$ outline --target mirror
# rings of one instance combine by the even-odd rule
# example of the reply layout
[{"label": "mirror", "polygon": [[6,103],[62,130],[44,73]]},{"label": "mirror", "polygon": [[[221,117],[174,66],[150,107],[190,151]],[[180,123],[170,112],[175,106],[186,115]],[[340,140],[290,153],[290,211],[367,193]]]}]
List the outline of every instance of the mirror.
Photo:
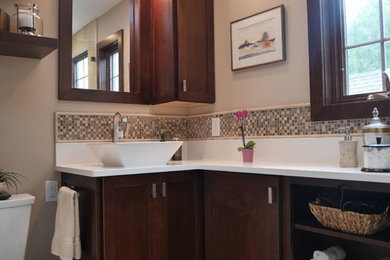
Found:
[{"label": "mirror", "polygon": [[59,42],[59,100],[66,100],[143,104],[149,103],[148,87],[150,82],[151,44],[149,29],[150,5],[149,0],[60,0]]},{"label": "mirror", "polygon": [[130,39],[130,0],[73,0],[72,25],[72,61],[73,65],[72,82],[72,87],[80,89],[100,90],[122,92],[130,92],[129,80],[130,76],[129,73],[130,49],[129,42],[122,39]]}]

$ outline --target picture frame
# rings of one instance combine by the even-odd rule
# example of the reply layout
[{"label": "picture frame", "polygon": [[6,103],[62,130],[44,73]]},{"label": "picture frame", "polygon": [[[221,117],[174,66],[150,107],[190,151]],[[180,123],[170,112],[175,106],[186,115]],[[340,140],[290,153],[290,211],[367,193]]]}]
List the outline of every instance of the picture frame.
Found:
[{"label": "picture frame", "polygon": [[231,67],[232,71],[278,62],[286,60],[285,41],[285,24],[284,5],[281,5],[262,12],[231,22]]}]

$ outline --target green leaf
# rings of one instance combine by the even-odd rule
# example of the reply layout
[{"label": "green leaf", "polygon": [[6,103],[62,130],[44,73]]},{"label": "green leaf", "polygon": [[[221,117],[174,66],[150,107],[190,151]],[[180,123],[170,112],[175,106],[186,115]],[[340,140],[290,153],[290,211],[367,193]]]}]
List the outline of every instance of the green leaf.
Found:
[{"label": "green leaf", "polygon": [[253,149],[254,148],[256,143],[254,141],[251,141],[247,142],[247,144],[245,146],[246,149]]},{"label": "green leaf", "polygon": [[243,147],[239,147],[236,149],[240,152],[242,152],[244,148]]}]

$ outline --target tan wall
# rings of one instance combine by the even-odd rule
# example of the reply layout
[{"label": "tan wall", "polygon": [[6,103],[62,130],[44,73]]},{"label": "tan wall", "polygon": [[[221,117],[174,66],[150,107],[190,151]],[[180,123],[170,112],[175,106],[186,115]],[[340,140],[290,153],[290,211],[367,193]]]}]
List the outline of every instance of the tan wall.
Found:
[{"label": "tan wall", "polygon": [[[281,1],[275,0],[256,1],[250,0],[214,0],[215,49],[216,104],[190,109],[190,114],[231,110],[241,108],[255,108],[304,103],[309,103],[309,75],[306,0],[285,0]],[[237,20],[274,7],[284,3],[286,10],[286,39],[287,61],[283,62],[231,72],[230,28],[230,22]]]},{"label": "tan wall", "polygon": [[[96,63],[97,57],[97,21],[93,20],[88,24],[72,35],[72,59],[80,55],[86,51],[88,52],[88,89],[97,89],[97,61]],[[96,57],[95,61],[92,61],[90,57]]]},{"label": "tan wall", "polygon": [[[42,60],[37,60],[0,56],[0,168],[17,171],[25,175],[28,179],[20,189],[20,192],[27,192],[36,196],[37,200],[33,207],[26,260],[46,259],[58,259],[50,255],[50,246],[53,233],[56,203],[44,203],[44,181],[58,179],[59,174],[54,171],[54,111],[112,112],[119,111],[130,113],[187,114],[186,109],[155,106],[63,101],[57,101],[57,83],[58,53],[57,50]],[[230,72],[230,22],[280,4],[280,1],[268,0],[264,1],[242,0],[215,0],[216,87],[217,100],[216,104],[193,108],[188,112],[193,113],[229,110],[243,107],[247,108],[302,103],[309,102],[308,75],[306,8],[304,0],[285,0],[287,15],[287,62],[235,72]],[[58,36],[58,1],[36,0],[44,22],[44,35],[54,37]],[[12,7],[13,1],[0,0],[0,7],[6,9],[10,14],[14,12]]]},{"label": "tan wall", "polygon": [[[122,111],[127,113],[158,114],[186,114],[186,109],[159,107],[144,105],[110,104],[101,103],[62,101],[57,101],[58,73],[58,52],[55,51],[42,60],[20,58],[0,56],[0,169],[11,170],[24,174],[28,179],[20,188],[18,192],[26,192],[34,195],[37,199],[33,206],[31,220],[26,259],[31,260],[42,260],[59,259],[50,254],[51,239],[53,234],[56,203],[45,203],[44,198],[44,180],[59,180],[59,175],[54,169],[55,164],[54,135],[54,112],[61,111],[110,112]],[[33,2],[38,4],[44,23],[44,35],[50,37],[58,37],[58,1],[37,0]],[[5,0],[0,0],[0,7],[5,9],[10,14],[14,13],[13,5],[15,1]]]}]

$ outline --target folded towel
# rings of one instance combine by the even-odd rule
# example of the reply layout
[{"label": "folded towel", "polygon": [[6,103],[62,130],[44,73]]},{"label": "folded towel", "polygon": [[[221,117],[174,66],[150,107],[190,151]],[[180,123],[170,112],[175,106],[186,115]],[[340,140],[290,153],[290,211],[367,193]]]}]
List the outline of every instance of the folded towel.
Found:
[{"label": "folded towel", "polygon": [[346,258],[346,253],[344,249],[339,246],[333,246],[324,251],[316,250],[313,254],[313,259],[316,260],[342,260]]},{"label": "folded towel", "polygon": [[64,186],[59,189],[58,195],[58,199],[56,216],[55,223],[55,230],[52,242],[51,253],[60,257],[60,259],[64,260],[81,259],[80,227],[79,224],[79,214],[78,197],[77,192]]}]

